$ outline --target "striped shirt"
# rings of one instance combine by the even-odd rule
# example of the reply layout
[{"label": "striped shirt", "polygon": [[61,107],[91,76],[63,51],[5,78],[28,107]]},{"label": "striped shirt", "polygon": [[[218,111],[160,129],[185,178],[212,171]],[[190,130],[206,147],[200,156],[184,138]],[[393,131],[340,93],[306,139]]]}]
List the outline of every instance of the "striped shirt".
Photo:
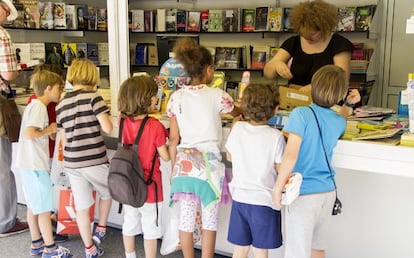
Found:
[{"label": "striped shirt", "polygon": [[57,122],[58,129],[65,129],[66,142],[64,150],[64,155],[65,167],[72,168],[81,168],[103,164],[108,162],[106,151],[106,147],[100,130],[101,128],[96,116],[109,111],[103,99],[98,93],[94,91],[77,90],[75,91],[66,93],[64,97],[58,104],[56,108]]}]

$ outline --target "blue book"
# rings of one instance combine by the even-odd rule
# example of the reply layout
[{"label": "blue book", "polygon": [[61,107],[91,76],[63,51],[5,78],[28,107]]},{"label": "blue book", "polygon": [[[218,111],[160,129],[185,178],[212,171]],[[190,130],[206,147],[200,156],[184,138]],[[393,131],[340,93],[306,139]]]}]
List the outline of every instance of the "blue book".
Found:
[{"label": "blue book", "polygon": [[135,64],[139,65],[140,64],[147,64],[147,60],[146,56],[147,46],[148,45],[144,44],[137,43],[136,47]]}]

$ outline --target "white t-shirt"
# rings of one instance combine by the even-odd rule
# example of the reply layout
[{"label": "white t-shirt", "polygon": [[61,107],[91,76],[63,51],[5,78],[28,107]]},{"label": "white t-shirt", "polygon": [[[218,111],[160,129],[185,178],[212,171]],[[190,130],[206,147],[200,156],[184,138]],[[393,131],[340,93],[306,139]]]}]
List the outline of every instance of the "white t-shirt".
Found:
[{"label": "white t-shirt", "polygon": [[15,164],[18,169],[50,171],[49,143],[48,140],[50,136],[46,135],[33,139],[27,139],[24,133],[27,127],[31,126],[42,130],[49,126],[49,122],[48,115],[46,106],[42,102],[37,99],[33,99],[29,105],[26,108],[23,114],[16,158]]},{"label": "white t-shirt", "polygon": [[283,136],[280,131],[267,125],[253,125],[244,121],[240,121],[234,125],[229,135],[225,146],[232,158],[232,164],[233,178],[229,185],[232,197],[235,201],[243,203],[272,207],[272,192],[276,179],[276,175],[275,163],[281,163],[283,153],[285,146],[285,141]]},{"label": "white t-shirt", "polygon": [[204,151],[210,151],[218,154],[222,136],[221,118],[220,113],[228,113],[232,111],[234,107],[233,99],[227,93],[220,89],[215,88],[211,88],[205,85],[187,85],[172,94],[167,105],[167,113],[169,117],[176,117],[180,133],[181,139],[179,147],[189,148],[194,147]]}]

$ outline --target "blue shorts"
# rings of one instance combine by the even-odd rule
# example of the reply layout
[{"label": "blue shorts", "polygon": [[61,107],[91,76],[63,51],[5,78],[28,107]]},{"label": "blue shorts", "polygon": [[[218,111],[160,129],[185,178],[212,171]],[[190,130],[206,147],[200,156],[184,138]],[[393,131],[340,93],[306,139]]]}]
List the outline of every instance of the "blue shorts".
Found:
[{"label": "blue shorts", "polygon": [[33,214],[36,215],[46,212],[49,212],[53,210],[53,201],[52,182],[48,171],[30,170],[20,170],[21,175],[23,184],[23,189],[27,205],[27,207],[31,209]]},{"label": "blue shorts", "polygon": [[232,205],[228,235],[228,241],[236,245],[243,246],[247,246],[251,245],[256,248],[263,249],[272,249],[280,247],[282,244],[281,221],[281,215],[280,211],[275,210],[269,207],[242,203],[233,201]]}]

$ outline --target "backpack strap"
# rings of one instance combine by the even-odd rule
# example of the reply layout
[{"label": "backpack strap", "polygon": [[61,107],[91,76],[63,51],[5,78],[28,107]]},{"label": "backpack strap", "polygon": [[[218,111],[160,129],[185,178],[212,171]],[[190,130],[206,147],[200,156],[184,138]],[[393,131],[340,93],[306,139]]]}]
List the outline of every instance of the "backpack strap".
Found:
[{"label": "backpack strap", "polygon": [[135,140],[134,145],[139,145],[139,141],[142,135],[143,131],[144,128],[147,121],[148,121],[149,117],[147,114],[142,121],[136,137]]}]

